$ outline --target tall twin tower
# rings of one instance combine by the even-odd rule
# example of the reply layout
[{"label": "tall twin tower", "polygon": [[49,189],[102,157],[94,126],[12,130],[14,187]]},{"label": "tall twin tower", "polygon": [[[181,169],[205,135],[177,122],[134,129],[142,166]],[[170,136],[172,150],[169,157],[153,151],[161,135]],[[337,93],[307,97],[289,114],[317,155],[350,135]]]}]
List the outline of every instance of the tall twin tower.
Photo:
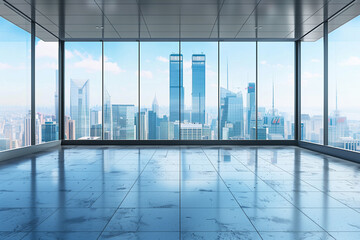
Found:
[{"label": "tall twin tower", "polygon": [[[192,54],[192,103],[191,122],[196,123],[205,124],[205,58],[205,54]],[[184,98],[183,75],[183,58],[182,54],[171,54],[170,57],[170,118],[169,116],[171,122],[180,121],[184,121]],[[179,120],[179,113],[181,113],[181,117]]]}]

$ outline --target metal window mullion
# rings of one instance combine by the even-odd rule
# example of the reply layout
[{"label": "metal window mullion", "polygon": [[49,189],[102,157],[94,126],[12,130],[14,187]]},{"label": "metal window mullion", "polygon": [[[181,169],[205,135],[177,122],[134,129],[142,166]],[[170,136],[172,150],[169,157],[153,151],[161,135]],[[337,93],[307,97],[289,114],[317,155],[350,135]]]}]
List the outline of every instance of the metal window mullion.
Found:
[{"label": "metal window mullion", "polygon": [[295,47],[294,45],[295,51],[295,104],[294,108],[295,113],[294,126],[294,130],[295,140],[298,141],[302,140],[301,137],[301,41],[299,40],[295,42]]},{"label": "metal window mullion", "polygon": [[218,41],[218,138],[216,139],[220,140],[221,132],[221,111],[220,92],[220,41]]},{"label": "metal window mullion", "polygon": [[181,31],[179,27],[179,43],[178,47],[179,55],[179,128],[178,133],[179,131],[179,135],[178,139],[181,140],[181,107],[181,100],[182,102],[181,95],[181,88],[182,90],[181,77],[182,77],[181,73],[182,67],[181,69],[181,64],[183,60],[183,58],[181,56],[181,40],[180,35],[181,37]]},{"label": "metal window mullion", "polygon": [[36,25],[35,27],[35,23],[32,19],[31,24],[31,121],[30,125],[31,127],[30,131],[31,135],[31,145],[35,145],[36,143],[36,131],[35,133],[36,125],[36,112],[35,93],[35,40],[36,32],[35,34]]},{"label": "metal window mullion", "polygon": [[104,99],[105,101],[104,96],[105,91],[104,84],[104,41],[101,41],[102,45],[102,135],[101,133],[102,137],[102,140],[104,140],[104,128],[105,130],[104,126],[105,124],[104,107]]},{"label": "metal window mullion", "polygon": [[[258,140],[258,41],[256,41],[256,76],[255,93],[255,102],[256,106],[255,113],[256,116],[255,117],[256,122],[255,125],[255,133],[256,137],[255,140]],[[251,115],[250,117],[250,126],[251,124]],[[250,130],[250,136],[251,134],[251,128]]]},{"label": "metal window mullion", "polygon": [[323,138],[324,145],[328,145],[328,22],[324,22],[324,103],[323,130]]},{"label": "metal window mullion", "polygon": [[140,106],[141,102],[140,93],[140,86],[141,82],[140,81],[140,73],[141,69],[140,62],[140,41],[138,41],[138,122],[137,120],[138,127],[137,132],[138,130],[137,136],[137,140],[140,140],[140,127],[141,121],[140,116],[141,118],[140,109],[141,109]]},{"label": "metal window mullion", "polygon": [[64,112],[65,114],[64,108],[65,110],[64,104],[65,106],[64,89],[65,86],[64,81],[64,55],[65,51],[64,46],[64,41],[60,40],[59,41],[59,47],[58,52],[59,56],[58,57],[58,80],[59,78],[58,85],[58,106],[59,106],[58,113],[59,119],[57,119],[57,120],[59,124],[59,140],[64,140],[65,138],[65,119]]}]

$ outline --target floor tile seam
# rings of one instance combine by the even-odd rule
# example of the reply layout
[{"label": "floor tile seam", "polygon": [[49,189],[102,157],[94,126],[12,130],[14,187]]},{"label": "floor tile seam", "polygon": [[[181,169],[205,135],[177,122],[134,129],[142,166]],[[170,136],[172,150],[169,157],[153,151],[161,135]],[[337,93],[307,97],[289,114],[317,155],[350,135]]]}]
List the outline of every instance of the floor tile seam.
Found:
[{"label": "floor tile seam", "polygon": [[[252,226],[256,231],[260,238],[263,239],[258,230],[255,226],[253,222],[251,221],[249,217],[239,203],[236,198],[230,190],[229,187],[228,189],[230,193],[233,197],[242,211],[243,213],[246,217]],[[204,154],[209,161],[217,172],[218,175],[224,184],[226,185],[225,181],[223,179],[220,174],[216,169],[212,162],[210,160],[203,148],[202,149],[202,150]]]},{"label": "floor tile seam", "polygon": [[32,232],[39,226],[52,216],[58,211],[59,211],[60,208],[55,208],[57,209],[42,221],[32,228],[31,232],[28,233],[24,235],[21,239],[23,239],[27,236]]},{"label": "floor tile seam", "polygon": [[[295,208],[303,214],[311,221],[317,226],[323,230],[323,231],[328,232],[325,229],[318,224],[311,218],[300,209],[288,200],[285,198],[284,198],[282,194],[281,194],[275,189],[263,180],[261,177],[257,176],[257,174],[255,172],[248,168],[250,172],[251,171],[252,172],[264,182],[277,193],[288,202]],[[330,233],[329,235],[332,237],[333,237]]]},{"label": "floor tile seam", "polygon": [[[283,172],[285,172],[291,175],[294,175],[290,173],[277,165],[275,165],[270,161],[266,159],[262,158],[264,157],[259,156],[258,157],[262,159],[266,162],[270,164],[272,166],[274,166],[279,169]],[[235,158],[237,157],[235,156],[234,156]],[[245,167],[247,167],[246,165]]]},{"label": "floor tile seam", "polygon": [[334,236],[333,236],[329,233],[313,219],[306,214],[306,213],[301,210],[302,209],[296,206],[287,199],[279,192],[275,189],[273,190],[278,193],[280,195],[287,201],[295,208],[305,216],[317,226],[325,232],[329,234],[331,237],[335,239]]},{"label": "floor tile seam", "polygon": [[101,192],[101,194],[91,203],[90,208],[93,208],[93,206],[98,199],[100,199],[100,197],[104,195],[105,192]]},{"label": "floor tile seam", "polygon": [[[150,161],[158,150],[159,149],[156,149],[151,156],[142,170],[139,174],[137,178],[129,189],[128,191],[122,200],[119,204],[117,208],[112,215],[108,221],[105,225],[97,239],[98,240],[108,225],[115,215],[117,211],[117,209],[119,209],[121,205],[124,201],[133,187],[140,177],[146,167],[149,163]],[[140,150],[141,149],[137,150],[140,151]]]},{"label": "floor tile seam", "polygon": [[[247,232],[253,233],[257,233],[256,231],[234,230],[225,231],[223,230],[214,231],[208,230],[197,230],[195,231],[183,230],[180,232],[192,233],[190,232],[215,233],[219,232],[226,233],[249,233]],[[57,233],[83,233],[87,232],[96,233],[102,233],[99,231],[94,231],[90,230],[84,231],[75,231],[71,230],[73,231],[20,231],[15,233],[30,233],[34,232],[43,233],[52,233],[50,232]],[[129,231],[123,230],[125,231],[118,230],[120,231],[102,231],[104,232],[108,232],[129,233],[139,233],[137,232],[146,233],[153,233],[157,232],[172,233],[176,233],[180,231],[168,231],[164,230],[158,231],[157,230],[153,231],[148,230],[144,231],[140,230],[141,231]],[[260,233],[327,233],[329,232],[323,231],[260,231]],[[337,232],[344,233],[360,233],[360,229],[359,231],[328,231],[330,232],[334,232],[339,233]],[[13,232],[11,231],[0,231],[1,232]]]},{"label": "floor tile seam", "polygon": [[329,193],[334,192],[353,192],[351,191],[325,191],[318,188],[314,186],[309,183],[306,184],[308,184],[312,186],[312,187],[316,189],[320,192],[326,195],[334,200],[347,207],[357,212],[359,212],[356,209],[356,208],[350,206],[344,203],[340,200],[339,200],[336,198],[330,195],[329,194]]},{"label": "floor tile seam", "polygon": [[[256,175],[257,179],[258,178],[274,191],[278,193],[284,198],[279,192],[289,192],[287,191],[279,191],[277,190],[272,186],[265,181],[270,181],[267,179],[263,179],[262,177],[258,176],[256,172],[255,172],[251,169],[246,166],[245,166],[249,171]],[[298,180],[305,182],[307,185],[308,183],[300,179]],[[309,184],[309,185],[313,187],[313,186]],[[293,175],[290,173],[289,173],[289,174]],[[269,180],[272,181],[274,180]],[[316,189],[318,190],[317,187]],[[318,191],[313,191],[316,192]]]}]

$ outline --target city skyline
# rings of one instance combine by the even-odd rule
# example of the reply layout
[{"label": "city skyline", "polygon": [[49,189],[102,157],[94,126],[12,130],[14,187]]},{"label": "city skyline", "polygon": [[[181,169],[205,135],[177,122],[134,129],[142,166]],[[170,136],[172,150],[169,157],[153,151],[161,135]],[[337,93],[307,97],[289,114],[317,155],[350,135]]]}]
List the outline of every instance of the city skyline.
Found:
[{"label": "city skyline", "polygon": [[[256,82],[256,46],[254,42],[243,42],[239,43],[223,42],[219,45],[213,42],[180,42],[182,60],[180,89],[182,104],[184,138],[191,138],[190,131],[199,131],[199,125],[191,125],[189,120],[196,118],[194,114],[196,108],[200,111],[204,120],[194,121],[202,124],[201,131],[205,132],[207,139],[225,138],[250,139],[255,123],[255,100],[258,100],[258,121],[258,138],[265,136],[293,138],[294,110],[294,69],[293,42],[258,42],[258,87],[258,96],[249,93],[250,84]],[[135,116],[140,105],[140,129],[149,127],[148,120],[155,127],[155,131],[148,129],[151,138],[166,137],[159,126],[175,132],[166,136],[174,139],[179,135],[178,124],[164,126],[165,122],[170,122],[165,116],[170,117],[171,96],[170,55],[179,56],[179,42],[166,42],[162,43],[144,42],[140,43],[140,86],[138,86],[138,53],[138,44],[134,42],[122,43],[104,42],[104,85],[112,104],[134,106]],[[329,144],[338,145],[338,141],[350,141],[360,138],[360,112],[354,100],[349,96],[358,96],[347,92],[360,88],[360,83],[356,80],[360,75],[358,68],[360,58],[354,54],[360,47],[356,46],[348,48],[349,43],[360,40],[358,36],[351,31],[360,21],[358,17],[329,34]],[[29,145],[27,122],[30,105],[30,56],[30,35],[3,19],[0,19],[1,26],[12,30],[10,36],[18,41],[9,42],[4,39],[0,49],[6,54],[0,55],[0,73],[7,78],[0,79],[2,86],[7,86],[0,89],[0,112],[3,116],[0,120],[0,139],[10,132],[18,142],[13,145]],[[58,42],[44,42],[36,37],[36,110],[36,144],[57,137],[54,125],[58,122],[57,90],[58,84]],[[303,139],[314,142],[321,142],[323,133],[321,128],[322,100],[318,90],[322,88],[323,69],[322,56],[322,38],[316,42],[303,42],[302,63],[302,95],[302,119]],[[65,114],[70,117],[71,105],[71,79],[87,79],[90,83],[88,109],[101,108],[102,102],[102,56],[101,43],[86,43],[72,42],[65,44]],[[200,71],[203,78],[200,92],[194,84],[194,73],[193,58],[197,53],[206,57],[205,69]],[[101,123],[86,126],[86,135],[101,135]],[[111,120],[105,127],[104,138],[112,138],[114,127]],[[204,93],[204,101],[197,108],[193,92]],[[69,119],[69,128],[76,127],[76,123],[81,123],[80,119]],[[219,96],[222,103],[218,106],[218,88],[220,92],[229,91],[226,97]],[[217,125],[218,113],[221,118],[220,136],[217,136]],[[104,111],[111,109],[110,113],[105,113],[112,119],[112,107],[107,107],[104,103]],[[157,102],[155,112],[152,105],[156,96]],[[49,134],[42,133],[42,126],[47,129]],[[276,86],[275,94],[271,93],[272,85]],[[237,121],[231,120],[235,113],[238,117]],[[138,103],[138,88],[140,88],[140,103]],[[311,103],[317,98],[318,107]],[[279,126],[272,126],[271,122],[277,122]],[[144,140],[150,136],[141,135]],[[272,111],[274,101],[276,110]],[[16,84],[18,79],[23,84]],[[16,94],[21,91],[27,94]],[[175,70],[175,76],[180,72]]]}]

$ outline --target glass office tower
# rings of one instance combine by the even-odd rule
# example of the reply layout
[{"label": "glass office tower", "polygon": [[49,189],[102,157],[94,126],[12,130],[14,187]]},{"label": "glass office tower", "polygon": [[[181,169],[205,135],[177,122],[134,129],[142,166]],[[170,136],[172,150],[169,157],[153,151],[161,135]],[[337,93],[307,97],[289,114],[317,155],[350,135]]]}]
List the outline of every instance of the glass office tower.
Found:
[{"label": "glass office tower", "polygon": [[[184,97],[183,78],[183,56],[178,54],[171,54],[170,57],[170,92],[170,122],[180,121],[179,120],[179,113],[183,114],[184,112],[184,105],[183,101]],[[181,104],[179,104],[179,101],[181,101]]]},{"label": "glass office tower", "polygon": [[196,123],[205,124],[205,75],[205,54],[193,54],[192,57],[192,112],[191,119],[193,123]]},{"label": "glass office tower", "polygon": [[70,94],[70,116],[73,121],[74,119],[75,127],[75,139],[81,139],[79,138],[85,139],[90,137],[90,119],[89,96],[89,80],[87,79],[83,80],[79,79],[71,79]]}]

